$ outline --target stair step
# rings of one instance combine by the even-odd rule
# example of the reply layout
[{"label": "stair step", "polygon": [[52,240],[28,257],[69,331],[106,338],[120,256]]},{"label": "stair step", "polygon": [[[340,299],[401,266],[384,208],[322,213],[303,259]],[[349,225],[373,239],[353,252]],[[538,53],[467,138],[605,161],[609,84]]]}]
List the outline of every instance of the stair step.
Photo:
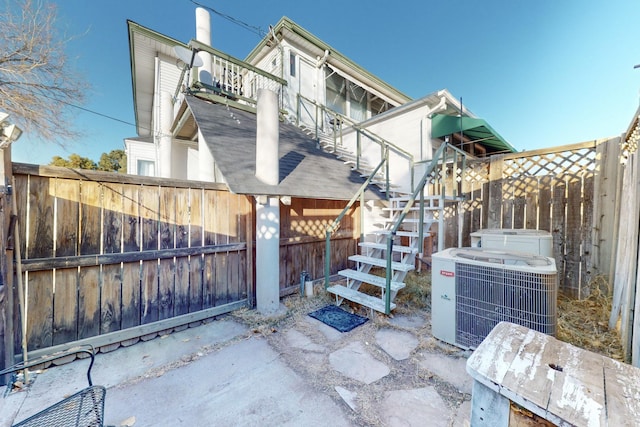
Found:
[{"label": "stair step", "polygon": [[[374,297],[369,295],[346,287],[341,285],[335,285],[327,288],[327,291],[346,299],[370,308],[382,313],[385,313],[385,302],[380,298]],[[393,310],[396,306],[396,304],[390,303],[390,309]]]},{"label": "stair step", "polygon": [[[348,259],[355,262],[367,264],[380,267],[387,267],[387,260],[378,258],[364,256],[362,255],[351,255]],[[391,266],[393,270],[406,272],[412,270],[416,267],[411,264],[406,264],[398,262],[392,262]]]},{"label": "stair step", "polygon": [[[418,218],[405,217],[402,222],[405,223],[418,224],[421,220]],[[438,222],[432,219],[424,219],[423,222],[427,227],[436,222]],[[385,222],[388,223],[396,223],[398,219],[390,218],[385,218]]]},{"label": "stair step", "polygon": [[[349,269],[338,271],[339,275],[344,277],[373,285],[382,288],[386,288],[386,278]],[[396,292],[405,287],[405,283],[396,281],[391,281],[390,288],[392,292]]]},{"label": "stair step", "polygon": [[[396,212],[400,212],[405,209],[403,208],[405,207],[383,207],[382,209],[383,211]],[[424,211],[436,211],[440,209],[436,206],[430,206],[425,204],[424,209]],[[409,212],[419,212],[420,210],[419,206],[420,205],[416,204],[409,208]]]},{"label": "stair step", "polygon": [[[386,243],[364,242],[359,243],[359,247],[374,249],[386,250],[387,246]],[[416,249],[408,246],[394,245],[393,250],[394,252],[407,253],[417,253]]]},{"label": "stair step", "polygon": [[[396,232],[396,236],[405,237],[419,237],[419,233],[416,231],[417,232],[410,231],[400,230]],[[390,230],[377,230],[372,232],[371,234],[380,235],[388,235],[391,233]]]}]

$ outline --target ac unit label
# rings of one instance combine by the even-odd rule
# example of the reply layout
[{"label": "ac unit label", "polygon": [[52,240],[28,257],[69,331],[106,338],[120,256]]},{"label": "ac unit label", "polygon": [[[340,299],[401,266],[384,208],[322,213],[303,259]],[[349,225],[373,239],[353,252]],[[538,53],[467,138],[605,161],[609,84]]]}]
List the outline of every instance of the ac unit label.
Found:
[{"label": "ac unit label", "polygon": [[448,277],[454,277],[454,272],[445,270],[440,270],[440,274],[443,276]]}]

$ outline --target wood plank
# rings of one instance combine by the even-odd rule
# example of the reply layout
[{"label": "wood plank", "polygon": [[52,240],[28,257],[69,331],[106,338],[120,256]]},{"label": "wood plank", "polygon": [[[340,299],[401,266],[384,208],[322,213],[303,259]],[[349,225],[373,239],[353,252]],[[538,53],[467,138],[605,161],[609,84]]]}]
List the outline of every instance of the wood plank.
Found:
[{"label": "wood plank", "polygon": [[527,190],[524,197],[525,201],[523,228],[530,229],[538,229],[539,223],[539,208],[540,202],[539,198],[540,186],[538,179],[534,177],[524,179]]},{"label": "wood plank", "polygon": [[14,174],[37,175],[44,177],[51,177],[77,179],[80,177],[90,181],[101,182],[109,182],[127,184],[154,186],[162,186],[184,188],[198,187],[215,190],[228,191],[228,188],[226,184],[171,178],[149,177],[144,176],[97,171],[82,169],[83,170],[69,168],[43,165],[37,165],[13,162],[12,167]]},{"label": "wood plank", "polygon": [[228,292],[228,282],[227,253],[216,253],[215,258],[214,274],[215,280],[215,296],[216,306],[227,304],[230,300]]},{"label": "wood plank", "polygon": [[202,255],[191,256],[189,260],[189,312],[195,312],[203,309],[204,286],[203,279],[204,260]]},{"label": "wood plank", "polygon": [[100,332],[100,289],[99,278],[100,266],[88,267],[81,268],[78,277],[78,308],[78,339],[82,339],[98,335]]},{"label": "wood plank", "polygon": [[549,176],[544,176],[539,179],[538,209],[539,214],[538,227],[537,229],[551,232],[552,227],[551,224],[551,186],[554,180]]},{"label": "wood plank", "polygon": [[80,198],[79,251],[78,255],[86,255],[99,254],[101,250],[102,224],[101,222],[102,214],[102,185],[96,182],[82,181],[80,185]]},{"label": "wood plank", "polygon": [[558,423],[558,420],[562,420],[572,425],[607,425],[605,404],[603,366],[603,357],[556,340],[556,354],[554,360],[562,367],[562,371],[552,370],[554,386],[551,393],[547,409],[550,413],[555,415],[557,419],[549,417],[550,421]]},{"label": "wood plank", "polygon": [[122,302],[121,323],[123,329],[129,328],[140,325],[141,319],[141,266],[139,261],[135,262],[123,263],[122,268]]},{"label": "wood plank", "polygon": [[554,178],[552,189],[552,222],[553,250],[555,258],[559,281],[559,291],[565,291],[564,276],[565,265],[564,256],[566,248],[565,246],[566,242],[565,238],[566,226],[565,218],[566,190],[567,186],[563,180]]},{"label": "wood plank", "polygon": [[80,206],[79,202],[80,194],[80,183],[76,180],[69,180],[55,179],[55,194],[56,213],[55,248],[55,256],[72,256],[78,254],[78,227]]},{"label": "wood plank", "polygon": [[140,197],[139,193],[140,187],[136,185],[125,185],[123,188],[123,205],[123,251],[126,252],[141,251],[141,229],[140,206]]},{"label": "wood plank", "polygon": [[[616,256],[617,264],[614,277],[614,285],[611,315],[609,321],[609,328],[614,329],[622,314],[623,306],[626,302],[624,298],[627,292],[627,288],[632,285],[628,280],[630,266],[629,261],[631,257],[629,246],[636,235],[630,235],[634,225],[632,220],[633,215],[628,208],[628,202],[622,202],[620,211],[619,234],[619,239]],[[627,167],[624,171],[622,190],[622,194],[628,195],[632,189],[631,183],[633,176],[633,170]],[[625,333],[626,324],[623,322],[621,332]],[[629,341],[623,340],[623,347]]]},{"label": "wood plank", "polygon": [[108,184],[103,186],[103,228],[102,232],[103,240],[103,253],[122,253],[123,224],[123,207],[124,203],[122,186],[115,184]]},{"label": "wood plank", "polygon": [[640,371],[636,368],[609,358],[604,358],[604,380],[606,399],[606,405],[607,421],[609,426],[636,426],[640,417]]},{"label": "wood plank", "polygon": [[57,345],[76,340],[78,336],[78,270],[72,268],[55,270],[54,282],[53,315],[53,330],[52,345]]},{"label": "wood plank", "polygon": [[189,312],[190,292],[189,273],[190,269],[189,264],[189,257],[177,257],[175,261],[175,287],[174,310],[174,315],[182,315]]},{"label": "wood plank", "polygon": [[230,243],[230,234],[231,234],[229,217],[230,215],[229,202],[232,195],[226,192],[220,192],[218,195],[216,230],[216,243],[217,245]]},{"label": "wood plank", "polygon": [[505,177],[503,180],[503,186],[502,193],[503,197],[502,204],[502,209],[501,228],[508,229],[513,228],[514,221],[513,220],[515,199],[514,192],[514,185],[513,178],[509,177]]},{"label": "wood plank", "polygon": [[28,237],[26,234],[27,224],[29,220],[27,217],[27,208],[29,201],[29,181],[26,176],[15,176],[15,186],[14,190],[17,204],[17,212],[13,212],[18,216],[18,224],[20,239],[20,252],[23,259],[28,258],[28,254],[26,250],[26,246],[28,241]]},{"label": "wood plank", "polygon": [[105,333],[116,331],[121,329],[121,316],[122,288],[121,281],[122,273],[120,264],[115,264],[111,265],[106,265],[102,267],[101,282],[101,309],[100,332]]},{"label": "wood plank", "polygon": [[498,228],[502,227],[502,182],[503,156],[491,156],[489,170],[489,186],[488,201],[489,205],[487,211],[487,228]]},{"label": "wood plank", "polygon": [[160,220],[159,213],[159,187],[141,187],[139,191],[140,203],[140,209],[142,245],[143,250],[159,250],[159,224]]},{"label": "wood plank", "polygon": [[29,351],[29,358],[33,360],[37,357],[50,354],[67,349],[71,346],[85,345],[88,344],[97,347],[109,346],[141,337],[156,335],[160,332],[190,324],[201,320],[212,319],[216,317],[242,308],[247,306],[247,300],[234,303],[180,316],[165,320],[139,326],[116,332],[109,333],[86,339],[80,340],[60,346],[48,347],[42,350]]},{"label": "wood plank", "polygon": [[203,308],[206,309],[216,306],[215,274],[215,255],[211,254],[204,255],[203,287]]},{"label": "wood plank", "polygon": [[589,295],[583,295],[580,273],[582,255],[581,250],[581,241],[583,224],[583,207],[582,203],[583,199],[583,181],[581,176],[567,176],[567,203],[565,215],[566,220],[565,227],[565,246],[564,288],[569,294],[579,299]]},{"label": "wood plank", "polygon": [[218,201],[217,196],[218,192],[211,190],[205,190],[204,194],[203,205],[204,212],[203,217],[204,236],[203,245],[214,245],[216,241],[217,206]]},{"label": "wood plank", "polygon": [[499,322],[481,343],[468,360],[467,363],[467,371],[472,377],[494,391],[499,391],[500,386],[508,372],[514,359],[519,352],[527,334],[529,329],[505,322]]},{"label": "wood plank", "polygon": [[159,318],[160,320],[169,318],[174,316],[174,312],[175,306],[174,302],[175,294],[175,258],[170,258],[168,259],[163,259],[159,261],[159,293],[158,297],[159,301]]},{"label": "wood plank", "polygon": [[189,189],[175,189],[175,205],[176,211],[175,215],[176,231],[176,248],[182,248],[189,247],[189,208],[190,210],[189,201]]},{"label": "wood plank", "polygon": [[175,188],[160,187],[159,192],[160,199],[159,214],[159,219],[160,249],[171,249],[175,248],[175,221],[176,211]]},{"label": "wood plank", "polygon": [[190,237],[189,246],[192,247],[201,246],[204,240],[203,235],[203,197],[202,190],[198,189],[191,189],[189,193],[190,200],[189,219],[189,231]]},{"label": "wood plank", "polygon": [[581,291],[580,293],[582,298],[586,298],[591,294],[593,290],[591,286],[594,276],[593,271],[593,252],[595,248],[593,244],[594,208],[594,176],[592,172],[587,172],[583,182],[582,213],[582,226],[579,237],[581,244],[580,275]]},{"label": "wood plank", "polygon": [[228,293],[230,302],[234,302],[242,299],[241,286],[239,281],[241,265],[240,264],[240,258],[237,252],[228,252]]},{"label": "wood plank", "polygon": [[29,182],[29,215],[27,219],[29,234],[25,239],[27,243],[26,250],[22,253],[24,258],[46,258],[54,256],[53,226],[54,224],[54,201],[52,183],[50,179],[36,176],[31,176]]},{"label": "wood plank", "polygon": [[113,264],[118,264],[122,262],[131,262],[172,258],[178,256],[185,256],[242,250],[246,250],[246,243],[232,244],[202,247],[155,250],[112,254],[96,255],[86,255],[78,256],[28,260],[23,260],[23,271],[29,271],[50,270],[56,268],[64,268],[90,266]]},{"label": "wood plank", "polygon": [[51,346],[53,342],[53,299],[54,295],[53,284],[53,271],[46,272],[32,272],[28,274],[28,278],[24,282],[27,287],[26,295],[27,315],[27,332],[28,350],[30,351]]},{"label": "wood plank", "polygon": [[140,298],[141,302],[141,324],[145,324],[157,321],[159,319],[158,296],[159,291],[158,288],[158,260],[142,261],[141,272],[142,272],[141,281],[141,294]]}]

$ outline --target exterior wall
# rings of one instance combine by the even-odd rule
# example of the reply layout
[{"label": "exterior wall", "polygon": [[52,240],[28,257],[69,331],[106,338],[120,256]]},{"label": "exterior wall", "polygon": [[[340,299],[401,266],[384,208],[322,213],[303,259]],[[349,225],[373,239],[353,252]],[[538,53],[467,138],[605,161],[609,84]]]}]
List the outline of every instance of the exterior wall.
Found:
[{"label": "exterior wall", "polygon": [[138,166],[138,161],[141,160],[156,163],[156,150],[154,144],[147,142],[127,139],[125,141],[125,145],[127,156],[127,170],[129,174],[139,175]]},{"label": "exterior wall", "polygon": [[[431,129],[431,119],[426,117],[430,112],[430,107],[424,103],[417,103],[414,108],[403,110],[401,114],[397,114],[392,110],[387,113],[375,117],[361,124],[361,126],[410,154],[415,162],[432,159],[433,147],[430,135]],[[404,192],[411,192],[411,163],[407,156],[393,151],[390,154],[389,170],[390,180]],[[381,161],[380,145],[361,134],[360,141],[363,158],[373,167]],[[343,135],[343,145],[355,152],[357,144],[357,132],[348,132]],[[418,182],[422,176],[417,172],[413,182]]]}]

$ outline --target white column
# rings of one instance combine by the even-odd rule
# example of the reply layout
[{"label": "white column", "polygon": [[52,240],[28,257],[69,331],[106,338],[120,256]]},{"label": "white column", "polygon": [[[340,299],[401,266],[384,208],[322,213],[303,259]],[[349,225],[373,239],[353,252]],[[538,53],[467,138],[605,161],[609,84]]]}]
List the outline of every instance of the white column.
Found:
[{"label": "white column", "polygon": [[171,92],[160,92],[160,133],[158,147],[158,157],[159,161],[158,168],[158,177],[168,178],[172,177],[171,169],[172,167],[172,138],[171,127],[173,120],[173,105]]},{"label": "white column", "polygon": [[[256,209],[256,296],[257,310],[263,314],[274,314],[279,308],[279,284],[280,272],[279,265],[280,219],[279,197],[259,197]],[[257,105],[256,162],[256,177],[266,184],[276,186],[279,182],[279,158],[278,154],[279,136],[278,101],[275,93],[265,89],[258,90]]]},{"label": "white column", "polygon": [[213,156],[210,150],[200,129],[198,129],[198,172],[199,180],[207,182],[215,182],[214,165],[214,161]]},{"label": "white column", "polygon": [[279,201],[277,197],[267,197],[264,204],[258,202],[256,208],[256,295],[257,311],[265,315],[277,313],[280,305],[279,284],[280,268],[279,270],[280,213]]},{"label": "white column", "polygon": [[267,89],[259,89],[257,96],[257,128],[256,151],[256,169],[255,174],[258,179],[264,183],[270,185],[277,185],[279,182],[279,158],[278,154],[279,138],[278,100],[276,93]]},{"label": "white column", "polygon": [[[196,40],[209,46],[212,46],[211,33],[211,25],[209,12],[205,8],[198,7],[196,10]],[[198,70],[198,80],[203,83],[211,85],[213,84],[212,71],[212,58],[210,53],[201,51],[198,54],[203,61],[203,65]]]},{"label": "white column", "polygon": [[[215,182],[214,167],[214,160],[211,152],[208,147],[200,130],[198,130],[198,176],[201,181],[211,182]],[[196,10],[196,40],[205,44],[211,46],[211,31],[210,14],[206,9],[199,7]],[[203,65],[198,69],[198,81],[212,85],[212,63],[211,56],[208,52],[200,51],[198,54],[203,61]]]}]

